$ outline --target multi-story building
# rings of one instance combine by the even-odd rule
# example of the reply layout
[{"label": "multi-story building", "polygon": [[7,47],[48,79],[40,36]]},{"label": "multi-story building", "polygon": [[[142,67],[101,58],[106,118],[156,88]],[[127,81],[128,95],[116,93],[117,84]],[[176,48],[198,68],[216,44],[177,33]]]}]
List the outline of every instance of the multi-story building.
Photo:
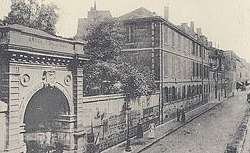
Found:
[{"label": "multi-story building", "polygon": [[131,12],[120,17],[120,18],[123,23],[126,33],[126,45],[123,51],[130,59],[130,61],[136,64],[142,64],[146,66],[155,74],[155,78],[159,86],[159,90],[161,94],[159,105],[161,112],[161,120],[163,121],[171,119],[174,115],[176,110],[175,109],[181,105],[187,109],[191,109],[208,100],[209,89],[209,58],[208,54],[211,50],[211,43],[208,42],[206,37],[201,32],[199,27],[195,33],[194,29],[194,23],[191,22],[190,27],[185,23],[178,27],[167,20],[169,19],[158,16],[144,8],[140,8]]}]

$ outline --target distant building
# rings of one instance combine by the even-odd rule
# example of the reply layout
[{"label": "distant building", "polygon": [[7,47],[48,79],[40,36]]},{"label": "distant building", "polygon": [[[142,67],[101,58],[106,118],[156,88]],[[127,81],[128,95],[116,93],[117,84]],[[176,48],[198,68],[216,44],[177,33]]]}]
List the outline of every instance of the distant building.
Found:
[{"label": "distant building", "polygon": [[237,77],[237,64],[240,60],[240,58],[233,52],[235,51],[229,50],[224,52],[225,60],[225,77],[227,84],[227,92],[229,95],[231,91],[231,94],[232,92],[233,94],[236,89]]},{"label": "distant building", "polygon": [[236,79],[237,81],[243,83],[245,85],[246,83],[249,79],[249,71],[248,64],[245,59],[241,58],[240,57],[236,65],[236,77],[237,75]]},{"label": "distant building", "polygon": [[89,28],[94,25],[98,24],[105,21],[109,19],[112,19],[112,15],[111,15],[110,11],[104,10],[97,10],[96,6],[96,2],[93,8],[92,6],[89,12],[88,10],[88,14],[87,18],[79,18],[78,23],[77,33],[75,37],[77,38],[75,39],[81,39],[85,38],[88,32],[88,28]]},{"label": "distant building", "polygon": [[212,49],[209,56],[210,62],[210,87],[214,88],[213,89],[214,93],[209,94],[216,99],[217,99],[221,100],[222,98],[227,96],[227,94],[225,91],[226,86],[225,75],[226,70],[225,67],[225,55],[223,50],[214,47],[210,48]]}]

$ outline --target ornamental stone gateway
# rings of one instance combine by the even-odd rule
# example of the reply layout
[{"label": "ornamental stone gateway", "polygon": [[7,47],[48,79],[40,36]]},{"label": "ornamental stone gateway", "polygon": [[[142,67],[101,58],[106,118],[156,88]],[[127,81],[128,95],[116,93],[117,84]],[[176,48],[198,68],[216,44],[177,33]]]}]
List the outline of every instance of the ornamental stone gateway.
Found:
[{"label": "ornamental stone gateway", "polygon": [[78,123],[80,119],[76,117],[79,112],[78,103],[82,100],[83,70],[82,66],[87,59],[84,54],[83,47],[84,43],[50,35],[42,31],[37,30],[18,25],[0,26],[0,118],[1,123],[0,132],[0,152],[22,153],[31,152],[39,152],[58,149],[57,147],[63,148],[63,152],[76,152],[80,150],[76,134],[82,130]]}]

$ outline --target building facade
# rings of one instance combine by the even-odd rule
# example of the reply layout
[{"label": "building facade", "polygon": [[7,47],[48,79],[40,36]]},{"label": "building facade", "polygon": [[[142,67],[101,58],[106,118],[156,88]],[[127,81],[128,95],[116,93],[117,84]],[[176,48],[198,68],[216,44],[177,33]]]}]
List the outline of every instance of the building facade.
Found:
[{"label": "building facade", "polygon": [[245,85],[248,80],[249,80],[249,75],[250,77],[249,73],[248,64],[245,59],[241,58],[239,58],[238,62],[236,64],[236,80],[239,82],[241,82]]},{"label": "building facade", "polygon": [[225,79],[227,83],[227,90],[226,90],[228,95],[230,95],[231,92],[231,95],[235,95],[234,94],[236,90],[237,78],[236,80],[237,76],[237,72],[236,74],[237,70],[236,68],[237,66],[237,61],[239,61],[240,60],[238,56],[231,50],[229,50],[224,52],[225,58]]},{"label": "building facade", "polygon": [[196,32],[194,30],[194,23],[191,22],[190,27],[185,23],[180,26],[177,26],[168,21],[168,20],[158,16],[143,8],[140,8],[122,16],[120,18],[123,23],[127,39],[126,45],[123,51],[128,57],[132,63],[146,66],[155,74],[155,78],[158,84],[160,93],[161,93],[159,104],[161,115],[161,121],[167,121],[175,117],[176,109],[182,105],[187,111],[207,102],[211,98],[210,93],[213,93],[215,87],[214,80],[210,78],[209,52],[213,52],[214,51],[211,44],[201,32],[201,29],[198,28]]},{"label": "building facade", "polygon": [[249,75],[250,77],[249,68],[249,63],[244,59],[239,57],[234,51],[230,50],[224,52],[225,60],[225,72],[226,82],[229,82],[229,89],[231,89],[234,93],[236,89],[237,90],[244,88],[249,84]]}]

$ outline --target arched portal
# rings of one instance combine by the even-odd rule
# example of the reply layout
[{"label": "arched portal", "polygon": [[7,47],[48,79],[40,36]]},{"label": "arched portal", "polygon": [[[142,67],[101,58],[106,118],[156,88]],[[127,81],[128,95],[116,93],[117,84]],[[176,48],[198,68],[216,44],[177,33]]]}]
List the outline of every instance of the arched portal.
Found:
[{"label": "arched portal", "polygon": [[68,101],[64,94],[58,88],[52,87],[44,87],[36,92],[29,101],[27,106],[25,110],[24,119],[25,127],[24,140],[26,144],[27,148],[27,153],[38,152],[46,152],[49,150],[54,150],[61,149],[65,148],[68,144],[70,135],[71,134],[66,132],[69,131],[70,126],[68,122],[67,123],[67,118],[70,114],[70,109]]}]

